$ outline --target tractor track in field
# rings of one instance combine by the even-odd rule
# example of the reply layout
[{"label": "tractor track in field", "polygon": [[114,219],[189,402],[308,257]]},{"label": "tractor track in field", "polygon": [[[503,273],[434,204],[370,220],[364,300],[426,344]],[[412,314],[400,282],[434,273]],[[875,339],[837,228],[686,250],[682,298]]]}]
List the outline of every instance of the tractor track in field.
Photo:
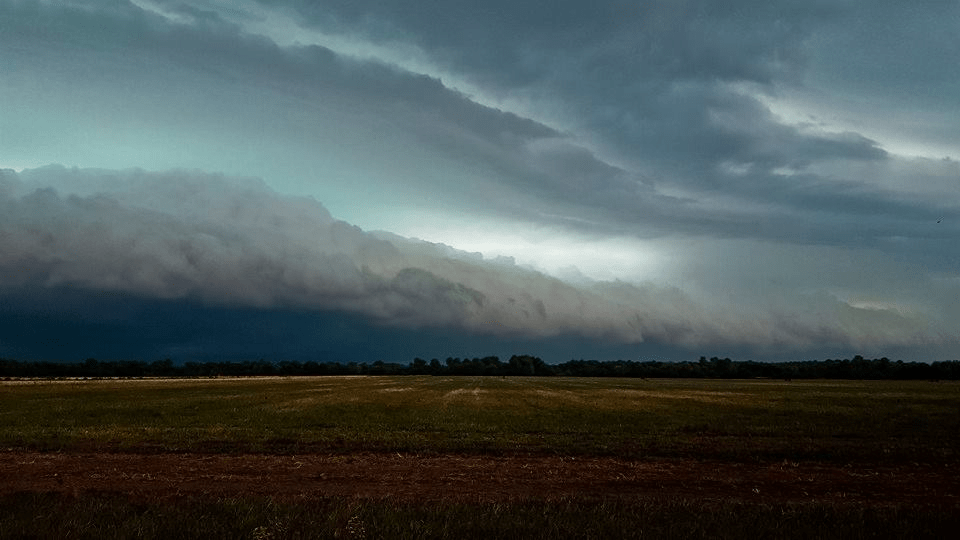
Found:
[{"label": "tractor track in field", "polygon": [[448,454],[423,455],[388,453],[306,454],[297,455],[170,453],[38,452],[10,450],[0,453],[0,494],[35,492],[56,492],[81,496],[86,493],[122,493],[147,500],[163,500],[185,496],[268,496],[282,498],[346,496],[415,502],[437,500],[472,502],[510,501],[534,498],[589,497],[649,497],[712,501],[739,501],[774,504],[815,502],[864,504],[874,506],[894,504],[931,505],[960,509],[960,478],[955,464],[847,465],[816,463],[748,463],[685,459],[625,460],[612,457],[572,457],[525,455],[503,456]]}]

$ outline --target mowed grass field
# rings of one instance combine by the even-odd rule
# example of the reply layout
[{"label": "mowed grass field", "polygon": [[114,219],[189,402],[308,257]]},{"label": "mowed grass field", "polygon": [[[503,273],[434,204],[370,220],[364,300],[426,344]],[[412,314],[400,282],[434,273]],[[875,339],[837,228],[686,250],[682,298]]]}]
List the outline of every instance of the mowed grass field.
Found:
[{"label": "mowed grass field", "polygon": [[772,460],[953,462],[960,456],[960,384],[955,382],[877,381],[659,380],[587,378],[477,377],[336,377],[30,381],[0,381],[0,448],[55,451],[278,453],[382,451],[412,453],[539,453],[557,455],[610,455],[628,458],[683,458],[768,461]]}]

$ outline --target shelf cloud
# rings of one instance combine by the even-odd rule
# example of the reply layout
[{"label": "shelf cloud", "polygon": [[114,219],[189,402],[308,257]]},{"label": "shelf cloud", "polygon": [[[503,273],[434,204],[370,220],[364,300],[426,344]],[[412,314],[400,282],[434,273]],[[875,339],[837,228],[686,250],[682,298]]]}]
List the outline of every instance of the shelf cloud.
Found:
[{"label": "shelf cloud", "polygon": [[28,288],[92,291],[152,300],[189,301],[216,308],[340,312],[356,315],[379,327],[443,328],[495,338],[507,336],[545,338],[569,335],[634,345],[649,340],[674,346],[707,347],[716,344],[800,348],[827,342],[850,346],[905,345],[938,340],[932,328],[920,318],[892,310],[852,306],[833,299],[808,299],[808,305],[781,306],[783,311],[761,312],[705,303],[675,287],[582,279],[573,284],[512,262],[383,232],[368,232],[335,218],[315,199],[280,195],[260,181],[187,171],[150,173],[138,170],[116,171],[48,167],[19,173],[3,172],[1,286],[6,291]]}]

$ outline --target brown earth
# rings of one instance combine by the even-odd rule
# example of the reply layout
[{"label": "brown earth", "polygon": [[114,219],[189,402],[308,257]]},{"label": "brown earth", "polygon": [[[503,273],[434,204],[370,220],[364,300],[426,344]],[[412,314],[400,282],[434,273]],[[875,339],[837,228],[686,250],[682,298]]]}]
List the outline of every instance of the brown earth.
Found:
[{"label": "brown earth", "polygon": [[816,502],[930,505],[960,508],[960,476],[954,465],[843,466],[812,463],[753,464],[690,460],[660,460],[640,461],[598,457],[437,455],[363,453],[330,455],[64,453],[0,451],[0,494],[27,492],[59,492],[73,494],[112,492],[155,500],[190,495],[230,496],[263,495],[278,497],[342,496],[395,499],[405,501],[455,500],[466,502],[489,502],[531,498],[635,496],[768,503]]}]

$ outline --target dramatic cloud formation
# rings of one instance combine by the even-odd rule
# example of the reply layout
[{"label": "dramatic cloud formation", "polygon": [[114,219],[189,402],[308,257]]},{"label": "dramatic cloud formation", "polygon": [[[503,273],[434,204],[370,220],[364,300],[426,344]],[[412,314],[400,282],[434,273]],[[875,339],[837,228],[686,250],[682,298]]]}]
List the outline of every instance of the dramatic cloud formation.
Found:
[{"label": "dramatic cloud formation", "polygon": [[[960,7],[954,2],[670,2],[570,1],[544,7],[530,2],[196,1],[0,1],[0,104],[0,289],[4,321],[39,321],[52,329],[111,323],[113,337],[149,327],[150,347],[109,350],[106,354],[245,354],[224,348],[230,333],[260,334],[277,345],[276,355],[356,352],[356,361],[416,351],[415,346],[360,348],[361,335],[391,343],[419,341],[438,355],[484,354],[520,344],[568,356],[651,355],[680,358],[718,353],[767,359],[864,354],[931,360],[960,357],[960,108],[960,86],[948,67],[960,64]],[[48,347],[18,331],[0,335],[0,355],[94,354]]]},{"label": "dramatic cloud formation", "polygon": [[[496,338],[505,336],[550,337],[568,335],[626,343],[655,342],[693,347],[745,344],[763,348],[805,348],[831,342],[855,347],[900,346],[935,339],[928,324],[916,317],[841,304],[833,299],[808,298],[805,305],[786,305],[766,314],[733,308],[740,295],[729,299],[729,306],[699,304],[679,289],[619,282],[594,282],[582,278],[576,286],[502,259],[486,260],[480,255],[385,233],[368,233],[334,218],[313,199],[280,196],[257,180],[233,180],[202,173],[82,170],[49,167],[17,173],[5,171],[0,182],[2,198],[2,290],[45,289],[90,290],[141,298],[191,302],[211,308],[338,311],[361,316],[381,326],[409,328],[437,327]],[[749,274],[749,268],[739,268],[736,275]]]}]

